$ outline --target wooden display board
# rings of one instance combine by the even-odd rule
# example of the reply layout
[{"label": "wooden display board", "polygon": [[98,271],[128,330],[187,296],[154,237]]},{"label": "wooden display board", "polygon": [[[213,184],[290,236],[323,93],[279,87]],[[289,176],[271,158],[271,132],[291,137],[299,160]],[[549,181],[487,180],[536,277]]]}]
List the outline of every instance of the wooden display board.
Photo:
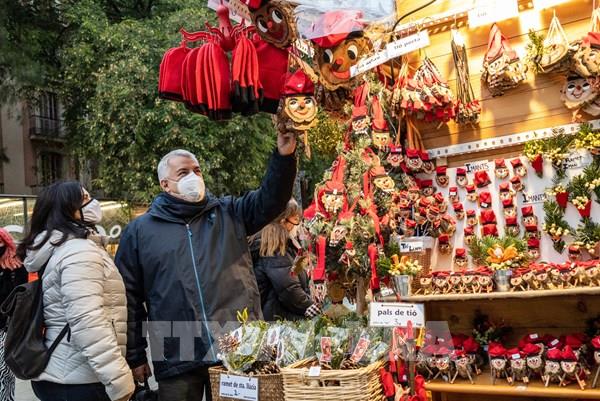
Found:
[{"label": "wooden display board", "polygon": [[[459,126],[453,122],[438,128],[435,124],[418,124],[427,148],[433,148],[567,124],[571,122],[572,113],[564,107],[560,99],[560,91],[565,80],[564,76],[556,74],[536,75],[530,71],[527,80],[516,89],[508,91],[504,96],[493,98],[481,83],[482,60],[487,49],[489,26],[472,29],[468,28],[466,18],[456,21],[467,45],[472,84],[476,95],[483,99],[481,120],[478,126]],[[589,31],[592,0],[571,0],[558,5],[554,8],[540,11],[532,9],[531,2],[520,1],[520,17],[497,23],[512,46],[522,56],[526,55],[525,47],[528,42],[528,30],[532,29],[539,33],[546,33],[555,10],[570,41],[580,39]],[[453,90],[456,86],[455,73],[450,46],[451,36],[450,28],[454,21],[450,19],[443,25],[439,25],[429,30],[431,44],[421,54],[429,57],[448,81]],[[406,19],[403,23],[458,9],[464,9],[465,0],[437,0],[439,1]],[[449,162],[451,166],[459,165],[465,161],[505,156],[509,157],[518,155],[523,147],[513,146],[497,151],[464,155],[450,158]],[[400,14],[426,3],[421,0],[407,0],[402,2]],[[410,58],[412,65],[417,66],[419,62],[419,54],[415,53]]]},{"label": "wooden display board", "polygon": [[[476,126],[459,126],[453,122],[438,127],[434,124],[419,123],[419,129],[423,137],[426,148],[430,149],[562,125],[572,123],[572,114],[560,101],[560,92],[566,77],[558,74],[536,75],[530,71],[526,82],[500,97],[492,97],[481,84],[482,61],[487,49],[489,26],[469,29],[465,18],[449,18],[444,24],[428,29],[431,43],[421,54],[411,54],[410,61],[413,66],[418,66],[420,57],[426,55],[434,62],[453,90],[456,86],[454,66],[450,47],[451,35],[450,28],[455,23],[459,27],[467,46],[472,83],[475,93],[482,101],[481,122]],[[452,332],[470,334],[473,326],[473,318],[478,310],[495,321],[503,320],[515,330],[507,345],[514,346],[523,335],[534,332],[560,335],[583,331],[586,319],[596,317],[600,311],[600,297],[597,289],[576,289],[571,292],[547,291],[543,293],[460,295],[451,295],[429,299],[425,297],[414,297],[411,301],[425,302],[427,321],[447,321]],[[577,387],[560,388],[554,384],[546,388],[537,383],[525,388],[521,386],[510,386],[499,382],[493,387],[489,377],[484,374],[472,385],[464,382],[452,384],[434,381],[425,386],[433,392],[434,400],[489,401],[511,400],[584,399],[600,399],[600,389],[582,391]],[[588,32],[593,0],[571,0],[558,5],[553,9],[534,10],[531,1],[519,1],[520,14],[518,18],[503,21],[497,24],[521,57],[525,56],[529,28],[541,34],[547,30],[555,10],[570,41],[582,38]],[[449,167],[461,166],[468,162],[521,156],[522,144],[489,151],[471,153],[448,157]],[[434,4],[411,16],[403,24],[465,8],[465,0],[438,0]],[[424,4],[425,0],[407,0],[401,2],[398,11],[400,15]],[[500,228],[504,219],[499,207],[496,213]],[[568,211],[567,218],[575,225],[578,216],[570,216]],[[463,192],[462,200],[466,209],[473,208],[465,201]],[[529,185],[539,186],[547,184],[533,181]],[[438,260],[438,266],[447,265],[448,261]],[[539,213],[540,221],[538,225],[541,229],[543,220]],[[493,166],[489,177],[493,177]],[[462,233],[460,226],[456,234]],[[453,183],[453,173],[449,174]]]}]

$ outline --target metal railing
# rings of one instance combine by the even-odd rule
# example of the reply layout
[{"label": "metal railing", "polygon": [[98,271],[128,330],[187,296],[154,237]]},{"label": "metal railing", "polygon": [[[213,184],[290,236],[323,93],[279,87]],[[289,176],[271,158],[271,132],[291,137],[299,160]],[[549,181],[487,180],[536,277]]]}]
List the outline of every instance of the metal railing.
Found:
[{"label": "metal railing", "polygon": [[43,116],[39,115],[31,115],[30,118],[30,126],[29,131],[30,137],[41,137],[55,139],[63,139],[63,124],[62,120]]}]

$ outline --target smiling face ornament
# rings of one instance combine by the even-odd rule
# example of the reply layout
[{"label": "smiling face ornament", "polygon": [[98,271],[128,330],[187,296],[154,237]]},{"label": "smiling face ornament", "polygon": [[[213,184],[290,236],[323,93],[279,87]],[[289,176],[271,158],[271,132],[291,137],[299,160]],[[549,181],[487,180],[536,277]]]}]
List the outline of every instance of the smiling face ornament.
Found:
[{"label": "smiling face ornament", "polygon": [[279,0],[272,0],[267,2],[261,7],[251,12],[252,20],[257,29],[258,34],[264,41],[273,45],[279,48],[285,49],[291,45],[297,36],[295,29],[293,9],[287,2]]},{"label": "smiling face ornament", "polygon": [[316,126],[318,121],[316,117],[318,112],[317,104],[314,95],[314,85],[308,76],[302,70],[298,69],[295,73],[288,73],[283,91],[282,107],[283,117],[289,120],[294,130],[299,131],[305,131]]}]

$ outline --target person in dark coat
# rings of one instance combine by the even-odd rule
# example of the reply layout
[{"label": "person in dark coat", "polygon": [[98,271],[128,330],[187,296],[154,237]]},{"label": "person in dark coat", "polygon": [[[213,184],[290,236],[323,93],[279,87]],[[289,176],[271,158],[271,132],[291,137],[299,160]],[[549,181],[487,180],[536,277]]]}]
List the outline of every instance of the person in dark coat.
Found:
[{"label": "person in dark coat", "polygon": [[263,315],[266,321],[284,320],[298,320],[308,317],[313,317],[320,312],[318,305],[313,305],[310,295],[308,277],[306,273],[302,268],[295,270],[294,262],[300,248],[296,239],[297,230],[301,220],[301,211],[296,201],[292,199],[288,203],[286,210],[251,240],[251,249],[254,266],[254,273],[256,277],[260,294]]},{"label": "person in dark coat", "polygon": [[151,374],[146,355],[146,328],[150,339],[154,372],[159,385],[159,397],[161,401],[180,401],[201,399],[206,389],[206,400],[211,401],[208,368],[218,362],[218,336],[237,322],[236,313],[247,308],[251,320],[262,319],[259,293],[252,269],[252,262],[246,238],[258,232],[282,212],[291,196],[296,172],[296,139],[292,133],[280,133],[277,140],[277,149],[271,157],[266,175],[259,189],[236,198],[230,196],[218,198],[206,192],[199,164],[195,156],[188,151],[176,150],[164,156],[158,166],[158,178],[163,192],[154,199],[148,212],[131,222],[123,232],[115,261],[123,277],[127,293],[128,315],[128,329],[127,360],[137,381],[142,382]]},{"label": "person in dark coat", "polygon": [[[16,253],[16,246],[12,237],[5,229],[0,228],[0,304],[2,304],[16,286],[23,284],[27,282],[28,274],[22,262]],[[14,375],[7,366],[4,360],[4,346],[6,338],[6,317],[0,315],[0,400],[5,401],[13,401],[14,397],[16,380]]]}]

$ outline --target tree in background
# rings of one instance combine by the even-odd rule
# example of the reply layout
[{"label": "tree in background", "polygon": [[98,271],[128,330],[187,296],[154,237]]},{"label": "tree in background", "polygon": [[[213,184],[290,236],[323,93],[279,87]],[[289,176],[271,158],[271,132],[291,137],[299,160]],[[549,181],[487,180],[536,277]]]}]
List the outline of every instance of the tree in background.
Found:
[{"label": "tree in background", "polygon": [[[180,104],[160,100],[157,96],[158,69],[163,53],[169,48],[180,44],[179,30],[183,25],[189,30],[202,30],[205,21],[215,19],[212,11],[192,0],[133,0],[113,1],[81,0],[16,2],[9,0],[0,0],[0,9],[8,11],[0,21],[0,50],[4,50],[0,56],[0,88],[8,88],[15,97],[34,98],[36,90],[52,90],[58,93],[65,108],[64,116],[70,150],[83,166],[86,161],[96,161],[98,166],[94,188],[103,190],[106,195],[147,203],[159,189],[155,171],[160,156],[175,148],[185,148],[195,153],[200,160],[209,189],[218,195],[225,192],[237,194],[256,187],[259,183],[275,141],[275,132],[269,116],[261,115],[250,118],[237,118],[225,123],[217,123],[189,112]],[[20,47],[25,49],[25,58],[18,58]]]}]

